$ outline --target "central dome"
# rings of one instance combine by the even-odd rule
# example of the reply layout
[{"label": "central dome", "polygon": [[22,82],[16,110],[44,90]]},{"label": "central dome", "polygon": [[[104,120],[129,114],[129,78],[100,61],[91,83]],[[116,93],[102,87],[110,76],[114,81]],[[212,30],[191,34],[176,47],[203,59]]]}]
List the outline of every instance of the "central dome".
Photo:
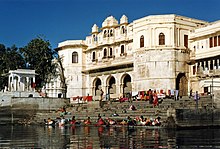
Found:
[{"label": "central dome", "polygon": [[102,27],[109,27],[118,25],[118,21],[112,16],[110,16],[106,18],[102,24]]}]

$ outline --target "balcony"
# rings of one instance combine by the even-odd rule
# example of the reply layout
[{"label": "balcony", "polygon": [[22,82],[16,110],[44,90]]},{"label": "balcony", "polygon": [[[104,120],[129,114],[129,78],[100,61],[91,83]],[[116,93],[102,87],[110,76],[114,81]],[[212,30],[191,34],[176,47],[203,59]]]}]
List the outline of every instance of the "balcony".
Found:
[{"label": "balcony", "polygon": [[92,62],[95,63],[99,60],[97,59],[92,59]]},{"label": "balcony", "polygon": [[113,60],[115,57],[115,55],[111,55],[107,57],[110,59],[112,58]]},{"label": "balcony", "polygon": [[220,69],[214,69],[213,71],[213,75],[216,76],[220,76]]},{"label": "balcony", "polygon": [[202,78],[207,77],[211,77],[220,76],[220,69],[215,69],[213,70],[207,70],[198,72],[194,75],[196,75],[196,77]]},{"label": "balcony", "polygon": [[121,53],[120,56],[122,57],[126,57],[127,55],[127,53]]}]

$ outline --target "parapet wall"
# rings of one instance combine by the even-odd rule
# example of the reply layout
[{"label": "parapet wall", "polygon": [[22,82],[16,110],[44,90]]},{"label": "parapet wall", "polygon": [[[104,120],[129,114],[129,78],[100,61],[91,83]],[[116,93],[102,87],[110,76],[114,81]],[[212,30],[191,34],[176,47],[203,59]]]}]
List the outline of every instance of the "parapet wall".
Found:
[{"label": "parapet wall", "polygon": [[21,109],[26,110],[30,109],[35,110],[57,110],[61,107],[65,106],[66,105],[70,103],[69,99],[57,98],[51,98],[33,97],[34,98],[28,97],[12,97],[11,100],[11,105],[12,109]]},{"label": "parapet wall", "polygon": [[211,126],[209,127],[216,126],[220,126],[220,110],[218,109],[197,109],[199,110],[193,109],[176,109],[176,123],[178,127],[204,127]]}]

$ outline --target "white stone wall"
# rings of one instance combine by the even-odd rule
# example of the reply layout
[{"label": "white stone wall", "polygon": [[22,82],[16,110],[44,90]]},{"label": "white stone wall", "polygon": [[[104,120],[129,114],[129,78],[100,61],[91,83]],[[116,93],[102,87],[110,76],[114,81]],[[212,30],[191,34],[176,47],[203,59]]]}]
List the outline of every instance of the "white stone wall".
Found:
[{"label": "white stone wall", "polygon": [[[154,89],[175,89],[176,85],[176,79],[179,73],[183,73],[188,81],[187,86],[191,85],[190,81],[189,66],[187,62],[190,58],[189,50],[191,50],[198,43],[188,41],[188,48],[184,46],[184,35],[191,36],[195,29],[195,28],[208,23],[203,21],[176,15],[152,15],[135,20],[129,24],[126,16],[122,16],[119,23],[113,16],[107,17],[103,22],[100,28],[95,24],[92,26],[90,36],[85,37],[85,41],[81,40],[71,40],[60,43],[58,47],[59,54],[63,59],[63,65],[65,69],[65,75],[67,80],[68,90],[67,95],[68,97],[85,95],[89,94],[94,95],[94,79],[99,78],[102,83],[102,89],[106,92],[107,85],[109,77],[114,76],[116,83],[116,93],[118,97],[122,92],[123,77],[126,73],[131,77],[132,91],[148,90],[149,88]],[[165,34],[165,45],[159,45],[159,34],[161,33]],[[72,63],[72,52],[78,52],[78,63]],[[109,56],[109,51],[112,47],[112,57],[103,58],[105,47],[107,50],[107,56]],[[140,47],[140,38],[143,34],[144,38],[144,47]],[[124,51],[125,55],[121,55],[121,46],[124,45]],[[207,40],[202,39],[203,47],[207,45]],[[133,64],[133,68],[125,68],[129,64]],[[97,53],[96,54],[95,60],[93,60],[93,52]],[[108,68],[113,68],[113,67],[117,69],[108,71]],[[106,68],[106,72],[101,72],[99,71]],[[118,69],[116,68],[120,66],[124,66],[124,68]]]},{"label": "white stone wall", "polygon": [[[220,87],[218,82],[219,78],[220,70],[219,63],[220,59],[218,58],[220,55],[220,46],[218,43],[218,36],[220,35],[218,32],[220,31],[219,26],[220,28],[220,22],[218,21],[206,25],[196,29],[194,31],[191,35],[190,33],[191,46],[190,48],[192,52],[191,57],[191,59],[193,62],[189,69],[190,71],[190,75],[191,85],[193,90],[197,90],[201,93],[203,93],[205,88],[207,88],[209,93],[213,92],[211,91],[219,90]],[[207,61],[208,66],[204,65],[204,70],[201,66],[202,62],[206,62]],[[214,37],[217,37],[217,46],[214,46],[214,41]],[[212,38],[213,40],[213,47],[210,47],[210,38]],[[215,60],[213,59],[216,59],[217,64],[215,67]],[[197,69],[198,65],[200,65],[199,70]],[[211,64],[214,67],[212,68],[211,69]],[[194,74],[193,72],[193,67],[195,72]],[[213,64],[210,62],[213,61]]]},{"label": "white stone wall", "polygon": [[[82,87],[83,89],[83,83],[84,85],[83,80],[84,80],[83,76],[82,71],[85,66],[85,63],[86,57],[83,51],[85,48],[84,41],[80,40],[73,40],[71,41],[60,43],[58,48],[62,48],[62,50],[59,50],[59,54],[63,61],[62,62],[64,69],[64,74],[66,79],[67,87],[67,97],[72,97],[76,95],[82,95],[83,93]],[[72,54],[73,52],[77,52],[78,54],[78,62],[76,63],[72,63]]]}]

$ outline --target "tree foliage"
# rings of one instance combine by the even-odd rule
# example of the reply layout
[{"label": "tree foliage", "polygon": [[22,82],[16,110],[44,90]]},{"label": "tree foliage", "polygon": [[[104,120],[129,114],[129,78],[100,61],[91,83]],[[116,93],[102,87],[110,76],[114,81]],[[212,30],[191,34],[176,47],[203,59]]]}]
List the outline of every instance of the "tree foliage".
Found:
[{"label": "tree foliage", "polygon": [[8,80],[8,76],[6,74],[10,71],[8,70],[13,70],[17,69],[22,68],[25,66],[25,63],[23,58],[18,48],[14,45],[10,48],[6,48],[5,45],[1,44],[0,45],[0,89],[3,89],[5,85],[6,86],[7,86]]},{"label": "tree foliage", "polygon": [[11,48],[6,48],[4,44],[0,44],[0,90],[4,88],[4,86],[7,86],[8,82],[8,78],[7,73],[11,70],[15,70],[20,68],[23,69],[33,69],[37,73],[36,77],[35,82],[37,86],[36,87],[40,88],[45,85],[46,82],[49,82],[52,77],[57,74],[56,68],[58,67],[58,64],[53,62],[54,58],[55,57],[57,53],[51,48],[50,42],[40,37],[31,40],[27,45],[23,47],[18,49],[14,44]]},{"label": "tree foliage", "polygon": [[20,50],[26,63],[26,66],[30,69],[34,69],[37,74],[38,74],[36,77],[36,83],[37,87],[41,87],[45,85],[45,83],[49,81],[51,75],[56,73],[56,65],[52,62],[54,58],[55,51],[51,48],[50,42],[40,37],[37,37],[29,42],[26,47],[20,48]]}]

